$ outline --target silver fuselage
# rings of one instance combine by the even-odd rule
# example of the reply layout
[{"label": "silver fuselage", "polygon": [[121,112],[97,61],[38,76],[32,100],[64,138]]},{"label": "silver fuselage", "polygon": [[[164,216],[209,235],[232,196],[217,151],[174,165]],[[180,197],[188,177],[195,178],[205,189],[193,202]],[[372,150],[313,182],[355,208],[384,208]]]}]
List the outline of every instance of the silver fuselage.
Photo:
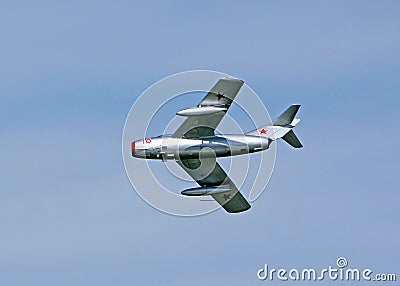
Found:
[{"label": "silver fuselage", "polygon": [[258,136],[244,135],[225,135],[223,136],[212,136],[193,139],[178,138],[174,138],[170,136],[161,136],[139,140],[132,142],[132,156],[140,158],[150,159],[173,160],[196,158],[223,157],[258,152],[269,148],[270,141],[266,138]]}]

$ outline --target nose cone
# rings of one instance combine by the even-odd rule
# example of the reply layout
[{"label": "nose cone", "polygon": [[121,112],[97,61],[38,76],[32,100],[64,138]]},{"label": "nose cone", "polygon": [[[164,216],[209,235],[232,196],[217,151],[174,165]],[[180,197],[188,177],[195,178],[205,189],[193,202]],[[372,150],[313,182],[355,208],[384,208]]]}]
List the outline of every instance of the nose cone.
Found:
[{"label": "nose cone", "polygon": [[142,142],[142,140],[138,140],[136,141],[132,141],[131,144],[131,152],[133,157],[140,158],[146,158],[146,149]]}]

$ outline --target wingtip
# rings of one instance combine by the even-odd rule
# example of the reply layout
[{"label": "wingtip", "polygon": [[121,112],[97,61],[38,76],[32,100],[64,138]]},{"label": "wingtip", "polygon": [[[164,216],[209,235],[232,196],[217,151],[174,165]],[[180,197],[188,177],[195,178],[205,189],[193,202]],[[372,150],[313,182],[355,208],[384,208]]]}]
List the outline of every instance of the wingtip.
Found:
[{"label": "wingtip", "polygon": [[244,83],[244,81],[240,79],[232,77],[228,77],[224,78],[224,79],[232,81],[241,81],[239,82]]},{"label": "wingtip", "polygon": [[227,212],[231,214],[242,213],[251,209],[251,205],[249,205],[245,208],[244,208],[237,210],[226,210]]}]

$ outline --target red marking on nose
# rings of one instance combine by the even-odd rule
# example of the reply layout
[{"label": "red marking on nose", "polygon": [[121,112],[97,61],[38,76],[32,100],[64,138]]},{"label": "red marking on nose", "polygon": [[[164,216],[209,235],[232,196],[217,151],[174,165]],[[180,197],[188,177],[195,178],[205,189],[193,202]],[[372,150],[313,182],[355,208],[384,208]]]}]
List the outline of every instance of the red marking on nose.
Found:
[{"label": "red marking on nose", "polygon": [[133,141],[131,147],[132,152],[132,156],[136,155],[135,154],[135,141]]}]

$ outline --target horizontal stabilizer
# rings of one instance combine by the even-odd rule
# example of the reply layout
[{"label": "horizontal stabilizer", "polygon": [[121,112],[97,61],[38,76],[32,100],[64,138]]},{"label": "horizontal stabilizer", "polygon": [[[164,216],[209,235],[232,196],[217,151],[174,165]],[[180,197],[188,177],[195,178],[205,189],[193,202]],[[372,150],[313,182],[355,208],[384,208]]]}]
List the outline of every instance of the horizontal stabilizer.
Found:
[{"label": "horizontal stabilizer", "polygon": [[295,148],[299,148],[304,147],[298,139],[293,130],[291,130],[283,136],[282,139],[288,143],[290,145]]}]

